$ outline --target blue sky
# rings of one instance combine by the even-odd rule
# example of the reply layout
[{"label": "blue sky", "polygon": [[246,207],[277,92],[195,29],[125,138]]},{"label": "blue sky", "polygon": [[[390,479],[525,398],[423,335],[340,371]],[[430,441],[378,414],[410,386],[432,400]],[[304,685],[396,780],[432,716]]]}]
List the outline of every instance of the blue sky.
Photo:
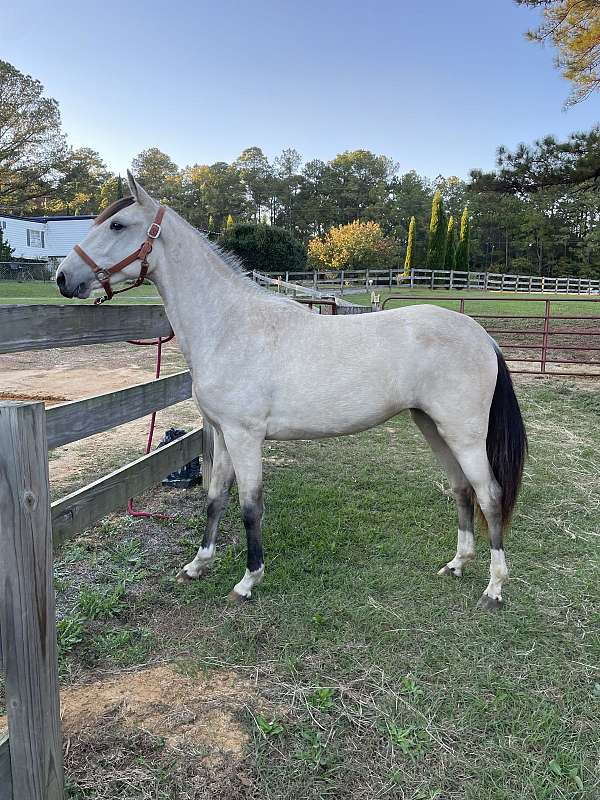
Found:
[{"label": "blue sky", "polygon": [[140,150],[157,145],[181,165],[233,160],[245,146],[259,145],[271,159],[285,147],[296,147],[306,160],[318,157],[326,160],[347,149],[365,148],[393,157],[404,172],[413,169],[432,178],[438,174],[466,176],[471,167],[491,168],[498,144],[510,146],[550,133],[560,136],[590,127],[599,120],[597,96],[565,112],[562,106],[570,88],[554,68],[552,49],[527,42],[522,33],[538,19],[537,13],[515,6],[511,0],[431,0],[419,3],[406,0],[355,3],[336,0],[251,0],[198,0],[107,0],[97,3],[21,0],[4,4],[0,20],[0,57],[39,79],[60,104],[64,128],[73,146],[89,146],[99,151],[112,170],[123,172]]}]

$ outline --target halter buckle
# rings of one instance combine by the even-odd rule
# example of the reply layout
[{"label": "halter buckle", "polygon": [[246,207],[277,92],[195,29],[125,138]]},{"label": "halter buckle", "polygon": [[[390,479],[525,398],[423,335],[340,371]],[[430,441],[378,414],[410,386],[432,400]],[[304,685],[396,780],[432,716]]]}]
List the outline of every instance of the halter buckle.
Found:
[{"label": "halter buckle", "polygon": [[161,226],[158,222],[153,222],[149,227],[147,231],[147,235],[149,239],[154,239],[158,238],[161,232]]},{"label": "halter buckle", "polygon": [[104,283],[110,280],[110,274],[108,270],[104,269],[98,269],[95,273],[95,277],[100,283]]}]

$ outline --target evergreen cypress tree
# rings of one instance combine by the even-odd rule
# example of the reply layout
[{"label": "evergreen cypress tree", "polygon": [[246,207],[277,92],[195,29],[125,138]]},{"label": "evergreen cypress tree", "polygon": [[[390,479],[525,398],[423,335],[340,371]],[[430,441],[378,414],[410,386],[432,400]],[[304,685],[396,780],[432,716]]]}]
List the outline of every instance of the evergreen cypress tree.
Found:
[{"label": "evergreen cypress tree", "polygon": [[413,265],[414,247],[414,243],[416,227],[416,220],[414,216],[412,216],[409,224],[407,245],[404,266],[404,277],[409,277],[411,269]]},{"label": "evergreen cypress tree", "polygon": [[461,222],[460,235],[458,245],[456,252],[455,265],[455,269],[462,271],[469,271],[469,240],[470,234],[468,210],[466,206],[462,215]]},{"label": "evergreen cypress tree", "polygon": [[208,227],[207,225],[208,234],[213,234],[215,230],[214,221],[212,214],[210,214],[208,218]]},{"label": "evergreen cypress tree", "polygon": [[0,263],[3,262],[10,261],[14,252],[7,240],[5,242],[2,228],[0,226]]},{"label": "evergreen cypress tree", "polygon": [[446,230],[445,217],[441,193],[438,189],[434,195],[432,205],[432,210],[427,260],[427,267],[430,269],[440,269],[444,267],[445,261],[446,239]]},{"label": "evergreen cypress tree", "polygon": [[456,248],[455,226],[454,218],[451,214],[448,221],[446,243],[445,266],[445,270],[455,270]]}]

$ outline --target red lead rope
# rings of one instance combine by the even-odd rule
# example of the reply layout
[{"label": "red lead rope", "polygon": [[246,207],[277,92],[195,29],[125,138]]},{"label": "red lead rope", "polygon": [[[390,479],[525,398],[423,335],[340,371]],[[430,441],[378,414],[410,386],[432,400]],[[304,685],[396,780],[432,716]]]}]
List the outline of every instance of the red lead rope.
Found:
[{"label": "red lead rope", "polygon": [[[155,380],[160,377],[162,358],[162,346],[173,339],[175,335],[172,331],[169,336],[164,338],[160,337],[158,339],[149,341],[135,340],[129,340],[128,343],[136,345],[145,346],[157,345],[157,353],[155,375]],[[159,512],[151,512],[139,510],[135,510],[133,506],[133,498],[128,500],[127,513],[133,517],[151,518],[167,520],[173,519],[173,517]],[[156,411],[152,413],[145,451],[146,456],[150,452],[152,445],[155,428],[156,416]]]}]

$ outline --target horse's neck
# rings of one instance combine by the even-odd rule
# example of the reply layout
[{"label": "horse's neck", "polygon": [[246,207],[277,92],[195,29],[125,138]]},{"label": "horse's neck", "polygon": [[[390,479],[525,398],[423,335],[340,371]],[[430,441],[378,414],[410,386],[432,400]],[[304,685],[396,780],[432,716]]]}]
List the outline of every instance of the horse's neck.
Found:
[{"label": "horse's neck", "polygon": [[264,302],[242,276],[235,273],[207,241],[188,226],[172,215],[164,232],[165,249],[153,271],[152,277],[163,300],[165,308],[181,349],[190,367],[213,354],[225,336],[233,338],[244,335],[243,326],[249,306]]}]

